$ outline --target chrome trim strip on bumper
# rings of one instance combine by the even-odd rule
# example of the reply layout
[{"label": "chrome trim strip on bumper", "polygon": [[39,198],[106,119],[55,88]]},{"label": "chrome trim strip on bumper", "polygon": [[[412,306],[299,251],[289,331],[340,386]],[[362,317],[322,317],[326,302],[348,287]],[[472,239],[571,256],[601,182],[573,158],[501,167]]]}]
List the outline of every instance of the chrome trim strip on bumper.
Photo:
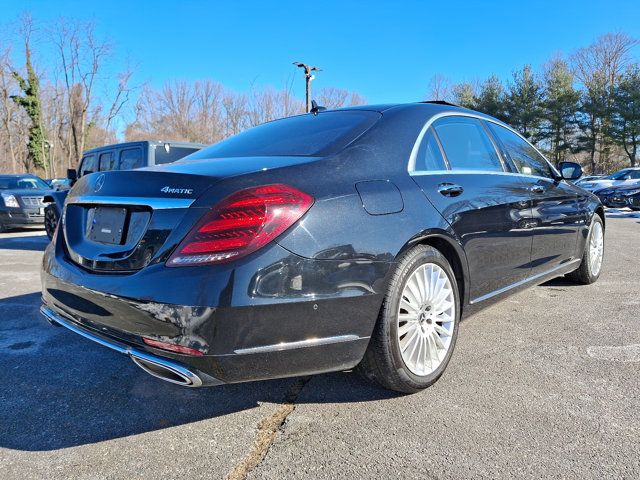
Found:
[{"label": "chrome trim strip on bumper", "polygon": [[245,348],[234,350],[234,353],[239,354],[248,354],[265,353],[304,348],[353,341],[370,338],[368,337],[361,337],[352,334],[350,335],[344,335],[319,338],[314,338],[300,341],[290,342],[283,342],[276,344],[253,347]]},{"label": "chrome trim strip on bumper", "polygon": [[100,196],[89,196],[70,197],[67,202],[69,204],[110,205],[135,206],[148,206],[155,210],[171,209],[188,208],[194,203],[195,199],[179,198],[166,198],[144,197],[122,197]]},{"label": "chrome trim strip on bumper", "polygon": [[[168,382],[190,387],[198,387],[202,386],[202,381],[199,376],[194,373],[187,368],[179,364],[123,344],[108,340],[76,326],[70,321],[55,312],[45,304],[40,307],[40,312],[50,323],[54,323],[64,327],[90,340],[120,353],[128,356],[140,367],[148,373],[156,377]],[[144,367],[141,362],[149,363],[170,371],[174,374],[185,379],[188,383],[176,381],[162,376],[149,369]]]}]

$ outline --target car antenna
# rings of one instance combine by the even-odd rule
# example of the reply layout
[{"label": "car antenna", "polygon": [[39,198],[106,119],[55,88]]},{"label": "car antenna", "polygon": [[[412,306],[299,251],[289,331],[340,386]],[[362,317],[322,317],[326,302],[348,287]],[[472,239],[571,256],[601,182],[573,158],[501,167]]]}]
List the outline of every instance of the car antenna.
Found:
[{"label": "car antenna", "polygon": [[310,109],[310,113],[317,115],[319,112],[327,110],[325,109],[327,108],[323,106],[319,106],[315,100],[312,100],[311,102],[312,108]]}]

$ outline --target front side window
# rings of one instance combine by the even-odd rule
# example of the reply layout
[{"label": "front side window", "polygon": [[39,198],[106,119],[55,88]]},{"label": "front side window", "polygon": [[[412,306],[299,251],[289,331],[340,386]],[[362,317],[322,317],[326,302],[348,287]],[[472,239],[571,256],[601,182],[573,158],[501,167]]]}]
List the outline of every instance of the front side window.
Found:
[{"label": "front side window", "polygon": [[419,171],[423,171],[444,170],[447,168],[437,140],[431,128],[429,128],[422,140],[416,157],[414,170]]},{"label": "front side window", "polygon": [[50,189],[51,187],[43,180],[38,177],[32,176],[27,176],[25,177],[0,177],[0,190],[5,189]]},{"label": "front side window", "polygon": [[622,170],[611,175],[607,178],[614,180],[621,180],[640,179],[640,170]]},{"label": "front side window", "polygon": [[128,170],[140,168],[144,167],[143,161],[143,157],[141,148],[134,148],[132,149],[123,150],[120,154],[120,159],[119,170]]},{"label": "front side window", "polygon": [[435,121],[433,125],[452,170],[470,170],[503,171],[503,167],[496,151],[480,121],[474,118],[459,116],[448,116]]},{"label": "front side window", "polygon": [[89,155],[84,157],[81,163],[80,176],[88,175],[89,174],[94,173],[98,171],[97,166],[97,160],[95,155]]},{"label": "front side window", "polygon": [[515,133],[506,128],[491,122],[487,122],[491,131],[498,139],[503,146],[506,154],[508,155],[520,173],[527,175],[531,175],[550,178],[554,177],[550,166],[543,156],[536,151],[535,148]]}]

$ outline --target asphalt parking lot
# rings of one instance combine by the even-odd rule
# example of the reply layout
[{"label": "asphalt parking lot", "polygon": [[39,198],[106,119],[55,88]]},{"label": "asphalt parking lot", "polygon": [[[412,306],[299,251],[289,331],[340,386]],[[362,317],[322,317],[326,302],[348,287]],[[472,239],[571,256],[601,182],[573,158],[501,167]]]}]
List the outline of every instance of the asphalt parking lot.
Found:
[{"label": "asphalt parking lot", "polygon": [[599,282],[590,286],[576,286],[559,279],[519,294],[462,322],[455,354],[443,378],[427,391],[411,396],[396,395],[366,383],[350,372],[195,390],[167,384],[145,374],[124,357],[59,328],[50,327],[39,315],[39,266],[46,239],[40,230],[0,234],[0,477],[4,479],[41,478],[206,478],[242,477],[248,470],[248,478],[410,478],[503,478],[524,477],[605,478],[640,478],[640,214],[621,210],[608,213],[604,269]]}]

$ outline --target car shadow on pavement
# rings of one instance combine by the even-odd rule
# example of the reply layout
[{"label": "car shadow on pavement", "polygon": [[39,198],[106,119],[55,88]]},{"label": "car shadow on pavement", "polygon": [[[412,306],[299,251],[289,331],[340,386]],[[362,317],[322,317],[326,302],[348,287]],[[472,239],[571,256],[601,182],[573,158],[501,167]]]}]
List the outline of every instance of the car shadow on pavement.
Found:
[{"label": "car shadow on pavement", "polygon": [[44,251],[49,243],[48,237],[44,235],[14,236],[8,236],[4,234],[0,234],[0,250],[4,249],[9,250]]},{"label": "car shadow on pavement", "polygon": [[[283,402],[294,379],[265,381],[198,389],[182,387],[163,382],[144,373],[126,357],[93,343],[60,327],[50,326],[38,313],[40,292],[0,299],[0,416],[0,447],[30,451],[46,451],[99,442],[222,416],[258,407],[261,402],[278,403]],[[313,377],[313,393],[303,402],[347,402],[373,400],[394,397],[391,393],[367,383],[353,374],[340,373]]]},{"label": "car shadow on pavement", "polygon": [[578,283],[574,282],[570,280],[565,277],[557,277],[540,284],[540,286],[545,287],[578,287],[583,286]]}]

